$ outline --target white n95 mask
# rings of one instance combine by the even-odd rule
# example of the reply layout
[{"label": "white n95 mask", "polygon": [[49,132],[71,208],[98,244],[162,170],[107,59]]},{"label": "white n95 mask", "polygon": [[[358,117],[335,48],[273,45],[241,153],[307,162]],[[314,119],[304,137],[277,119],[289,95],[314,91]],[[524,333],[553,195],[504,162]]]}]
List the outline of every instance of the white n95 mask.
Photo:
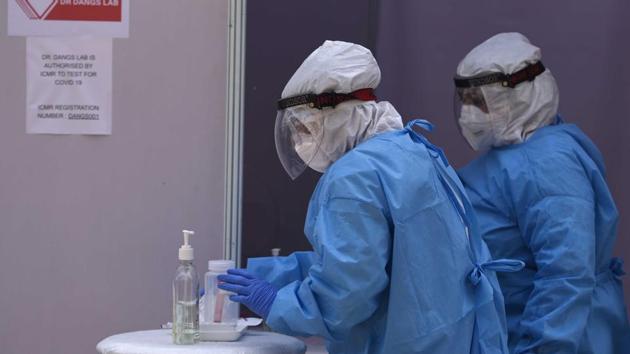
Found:
[{"label": "white n95 mask", "polygon": [[312,142],[307,142],[295,145],[295,150],[299,157],[311,168],[323,174],[332,163],[333,161],[327,157],[325,153],[320,149],[318,145]]},{"label": "white n95 mask", "polygon": [[490,115],[484,112],[476,106],[467,104],[461,106],[461,112],[458,121],[461,132],[464,137],[473,150],[477,151],[489,149],[492,145],[494,140],[494,135],[492,123]]}]

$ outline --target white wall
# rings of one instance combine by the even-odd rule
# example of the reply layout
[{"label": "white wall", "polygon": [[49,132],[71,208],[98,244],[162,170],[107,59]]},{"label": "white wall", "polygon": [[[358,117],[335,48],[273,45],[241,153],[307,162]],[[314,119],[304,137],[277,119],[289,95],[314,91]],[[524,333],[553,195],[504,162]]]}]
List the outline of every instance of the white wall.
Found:
[{"label": "white wall", "polygon": [[198,231],[194,242],[198,267],[204,272],[206,259],[222,257],[225,92],[227,32],[227,0],[135,0],[131,2],[130,39],[114,39],[113,76],[113,135],[107,137],[35,135],[25,135],[25,38],[6,37],[6,0],[0,6],[0,351],[4,354],[73,353],[91,353],[100,339],[119,332],[155,328],[170,319],[171,282],[177,263],[177,248],[181,242],[180,231],[184,227]]}]

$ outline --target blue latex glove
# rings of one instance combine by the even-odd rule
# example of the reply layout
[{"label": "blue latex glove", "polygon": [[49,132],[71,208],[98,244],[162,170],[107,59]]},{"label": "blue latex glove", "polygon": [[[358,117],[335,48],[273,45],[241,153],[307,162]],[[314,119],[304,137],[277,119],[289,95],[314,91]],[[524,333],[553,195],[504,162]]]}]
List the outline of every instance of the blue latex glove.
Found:
[{"label": "blue latex glove", "polygon": [[269,283],[252,275],[243,269],[228,269],[227,274],[218,275],[219,284],[219,288],[236,294],[229,297],[233,301],[242,303],[255,313],[266,319],[277,294],[277,290]]}]

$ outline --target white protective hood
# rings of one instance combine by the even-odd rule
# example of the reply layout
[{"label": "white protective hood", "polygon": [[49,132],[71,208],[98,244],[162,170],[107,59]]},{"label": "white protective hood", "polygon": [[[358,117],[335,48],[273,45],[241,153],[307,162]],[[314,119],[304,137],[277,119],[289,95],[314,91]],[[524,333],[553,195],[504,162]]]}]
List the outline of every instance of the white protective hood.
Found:
[{"label": "white protective hood", "polygon": [[[279,112],[279,118],[289,121],[295,118],[310,129],[317,140],[316,147],[309,152],[315,155],[307,158],[302,157],[310,167],[320,172],[324,172],[328,166],[361,142],[378,133],[403,128],[402,119],[393,106],[388,102],[365,101],[354,100],[341,103],[335,107],[326,107],[322,109],[312,108],[307,105],[294,106]],[[306,94],[317,94],[329,92],[348,93],[367,88],[376,88],[380,81],[380,70],[376,61],[371,52],[366,48],[356,44],[338,41],[326,41],[305,59],[286,85],[280,98],[286,98]],[[298,154],[302,153],[298,148]]]},{"label": "white protective hood", "polygon": [[[462,111],[459,122],[463,134],[476,150],[524,142],[536,129],[553,123],[558,111],[559,93],[555,80],[548,68],[533,80],[520,83],[514,88],[504,87],[499,83],[480,86],[488,112],[483,114],[476,110],[470,114],[472,110]],[[526,37],[519,33],[502,33],[494,36],[479,45],[467,54],[457,67],[457,77],[474,77],[499,72],[506,74],[511,74],[541,60],[541,50],[530,43]],[[476,134],[476,142],[470,141]]]}]

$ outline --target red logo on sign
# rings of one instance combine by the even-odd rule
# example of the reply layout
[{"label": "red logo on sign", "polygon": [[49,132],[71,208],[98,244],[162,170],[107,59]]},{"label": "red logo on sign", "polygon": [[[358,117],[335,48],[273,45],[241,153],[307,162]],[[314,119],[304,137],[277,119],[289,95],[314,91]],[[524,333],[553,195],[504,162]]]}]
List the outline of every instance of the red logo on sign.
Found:
[{"label": "red logo on sign", "polygon": [[76,21],[101,21],[120,22],[122,18],[122,0],[14,0],[30,20],[53,20]]}]

